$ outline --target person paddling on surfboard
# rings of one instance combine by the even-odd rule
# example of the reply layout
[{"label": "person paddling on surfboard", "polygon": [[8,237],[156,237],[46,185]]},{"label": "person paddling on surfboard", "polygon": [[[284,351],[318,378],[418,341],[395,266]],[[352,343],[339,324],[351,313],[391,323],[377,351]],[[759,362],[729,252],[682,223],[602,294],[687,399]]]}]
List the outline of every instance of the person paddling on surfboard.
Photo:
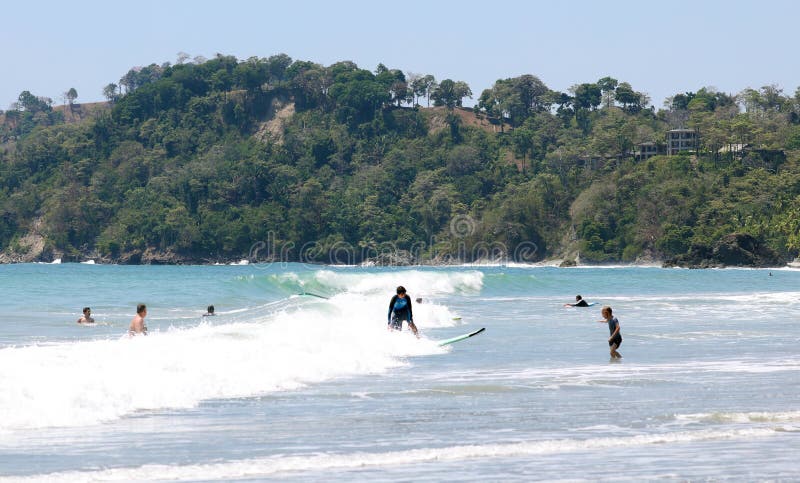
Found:
[{"label": "person paddling on surfboard", "polygon": [[396,293],[392,298],[389,305],[388,320],[388,330],[402,330],[402,324],[403,320],[407,321],[408,326],[417,337],[419,337],[418,331],[413,321],[413,316],[411,300],[406,293],[406,289],[402,286],[397,286]]},{"label": "person paddling on surfboard", "polygon": [[575,300],[576,298],[576,303],[567,303],[563,305],[566,307],[588,307],[589,305],[582,297],[581,295],[576,295]]}]

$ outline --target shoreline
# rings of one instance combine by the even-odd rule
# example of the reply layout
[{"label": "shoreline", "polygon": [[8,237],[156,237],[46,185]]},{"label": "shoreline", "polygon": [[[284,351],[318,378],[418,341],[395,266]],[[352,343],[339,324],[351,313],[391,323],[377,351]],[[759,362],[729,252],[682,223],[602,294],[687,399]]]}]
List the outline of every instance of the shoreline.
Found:
[{"label": "shoreline", "polygon": [[231,267],[236,266],[252,266],[260,267],[276,264],[293,264],[317,267],[344,268],[401,268],[405,269],[422,268],[508,268],[531,269],[543,268],[574,269],[623,269],[630,268],[653,269],[702,270],[796,270],[800,269],[800,262],[791,261],[779,266],[749,266],[745,265],[713,266],[681,266],[653,263],[631,263],[587,264],[564,265],[560,259],[554,259],[531,263],[515,262],[476,262],[454,263],[382,264],[368,261],[360,264],[334,264],[292,261],[252,262],[246,259],[224,262],[219,261],[211,262],[182,261],[170,262],[142,263],[121,263],[117,261],[90,259],[79,261],[56,259],[52,261],[0,261],[0,266],[9,265],[70,265],[135,266],[192,266],[196,267],[207,266]]}]

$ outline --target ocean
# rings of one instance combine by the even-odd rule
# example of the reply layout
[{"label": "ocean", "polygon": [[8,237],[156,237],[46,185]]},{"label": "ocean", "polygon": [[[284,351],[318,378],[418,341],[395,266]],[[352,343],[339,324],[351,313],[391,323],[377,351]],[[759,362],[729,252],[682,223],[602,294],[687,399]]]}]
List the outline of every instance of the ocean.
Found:
[{"label": "ocean", "polygon": [[[0,319],[0,481],[487,481],[800,480],[800,271],[749,269],[697,270],[626,267],[479,266],[384,268],[276,264],[233,266],[140,266],[19,264],[0,266],[3,307]],[[405,285],[411,298],[420,337],[386,330],[388,303],[397,285]],[[620,322],[623,339],[620,362],[609,359],[607,325],[599,322],[603,305],[611,306]],[[129,337],[126,332],[137,303],[147,303],[149,336]],[[483,327],[485,333],[442,348],[435,342]],[[90,306],[97,324],[85,327],[76,323],[83,306]],[[599,305],[587,308],[563,307],[578,294]],[[218,316],[200,317],[212,303]]]}]

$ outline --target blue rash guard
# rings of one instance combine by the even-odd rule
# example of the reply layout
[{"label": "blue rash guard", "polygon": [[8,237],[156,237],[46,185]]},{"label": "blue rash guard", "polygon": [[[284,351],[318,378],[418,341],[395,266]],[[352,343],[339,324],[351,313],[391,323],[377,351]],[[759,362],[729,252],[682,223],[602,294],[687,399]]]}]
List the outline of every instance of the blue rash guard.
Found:
[{"label": "blue rash guard", "polygon": [[407,295],[402,298],[396,295],[394,295],[391,300],[389,305],[388,320],[389,325],[391,325],[393,329],[401,330],[403,320],[413,323],[413,318],[412,307],[410,299]]}]

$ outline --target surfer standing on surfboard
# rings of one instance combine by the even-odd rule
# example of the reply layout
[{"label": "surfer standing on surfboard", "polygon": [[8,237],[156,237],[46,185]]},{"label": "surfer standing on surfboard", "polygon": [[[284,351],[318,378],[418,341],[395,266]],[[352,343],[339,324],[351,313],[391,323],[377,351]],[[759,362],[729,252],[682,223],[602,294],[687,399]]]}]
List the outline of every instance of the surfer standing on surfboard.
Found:
[{"label": "surfer standing on surfboard", "polygon": [[402,324],[403,320],[407,321],[408,326],[417,337],[419,337],[418,331],[413,321],[413,316],[411,300],[406,293],[406,289],[402,286],[397,286],[396,293],[392,298],[389,305],[388,320],[388,330],[402,330]]}]

